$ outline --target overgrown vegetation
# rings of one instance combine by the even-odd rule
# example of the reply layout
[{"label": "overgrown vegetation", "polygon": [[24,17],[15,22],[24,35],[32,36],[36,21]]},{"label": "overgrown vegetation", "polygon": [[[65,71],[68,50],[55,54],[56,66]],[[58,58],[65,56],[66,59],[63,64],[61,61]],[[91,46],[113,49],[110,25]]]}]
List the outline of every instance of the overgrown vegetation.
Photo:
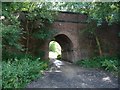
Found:
[{"label": "overgrown vegetation", "polygon": [[[61,47],[58,42],[55,41],[51,41],[49,44],[49,53],[50,53],[52,52],[53,54],[54,55],[50,56],[51,58],[56,57],[57,59],[61,59]],[[50,54],[48,54],[50,55],[52,55]],[[52,57],[52,56],[53,56],[54,57]]]},{"label": "overgrown vegetation", "polygon": [[3,51],[2,54],[3,60],[10,58],[14,58],[15,56],[13,55],[15,55],[17,51],[22,50],[22,47],[18,41],[20,38],[21,31],[20,33],[21,30],[20,29],[13,25],[9,25],[7,26],[1,23],[0,26],[1,29],[2,27],[2,47]]},{"label": "overgrown vegetation", "polygon": [[78,65],[82,67],[91,68],[96,68],[103,69],[107,71],[114,72],[118,72],[119,70],[120,63],[119,65],[118,61],[120,60],[120,57],[114,56],[109,57],[111,56],[100,56],[102,57],[99,56],[97,57],[91,58],[89,59],[79,60],[75,63]]},{"label": "overgrown vegetation", "polygon": [[103,2],[59,2],[58,6],[60,7],[59,10],[74,12],[80,13],[87,14],[89,18],[89,22],[91,22],[91,20],[95,20],[97,23],[97,25],[101,25],[103,21],[105,21],[109,23],[110,24],[115,23],[119,23],[120,21],[120,12],[119,14],[120,7],[119,2],[105,2],[107,3]]},{"label": "overgrown vegetation", "polygon": [[[40,2],[42,3],[26,2],[2,2],[2,16],[3,18],[0,17],[0,21],[3,21],[0,23],[0,27],[2,31],[2,44],[0,41],[0,46],[2,46],[2,81],[0,81],[1,84],[2,82],[2,88],[20,88],[25,87],[25,85],[39,76],[41,76],[41,72],[39,71],[47,69],[48,62],[42,61],[36,57],[33,57],[29,52],[29,48],[28,48],[31,43],[30,42],[30,38],[33,37],[40,40],[44,40],[51,37],[50,36],[55,32],[50,32],[49,28],[48,27],[54,20],[54,18],[56,14],[56,12],[53,12],[49,11],[49,7],[50,3]],[[25,13],[24,24],[22,22],[19,16],[20,16],[20,13]],[[37,27],[33,26],[36,21],[38,21],[39,19],[39,24]],[[26,39],[24,40],[26,44],[22,44],[21,41],[22,38]],[[39,56],[39,58],[41,58],[43,55],[43,51],[40,51],[40,52],[42,56]],[[47,28],[46,26],[47,24]]]},{"label": "overgrown vegetation", "polygon": [[[96,53],[102,56],[103,55],[106,48],[104,45],[106,44],[101,40],[102,36],[102,34],[100,37],[98,32],[103,32],[103,34],[105,30],[111,26],[116,24],[117,25],[119,26],[120,24],[120,3],[118,2],[105,2],[107,3],[103,2],[59,2],[58,6],[61,7],[58,9],[72,12],[82,13],[87,15],[88,17],[86,21],[88,24],[87,23],[87,27],[84,31],[84,33],[87,37],[88,38],[93,39],[90,41],[94,40],[96,44],[95,46],[96,48],[95,52],[98,52]],[[116,37],[118,37],[120,33],[120,31],[117,31]],[[105,29],[101,28],[101,26],[108,26]],[[79,32],[83,32],[81,29]],[[108,46],[110,46],[109,44]],[[112,48],[114,48],[113,46]],[[115,31],[116,33],[116,30]]]},{"label": "overgrown vegetation", "polygon": [[57,59],[60,60],[62,59],[62,55],[60,53],[58,56],[57,54]]},{"label": "overgrown vegetation", "polygon": [[[91,2],[92,3],[78,2],[73,2],[75,3],[69,2],[54,2],[56,3],[48,2],[2,2],[2,16],[4,16],[4,19],[0,19],[3,23],[0,23],[0,27],[2,31],[2,44],[0,41],[0,46],[2,46],[2,84],[3,88],[19,88],[23,87],[28,83],[33,80],[37,77],[41,75],[40,71],[46,69],[47,67],[47,62],[41,61],[41,59],[38,59],[32,56],[29,52],[30,39],[33,38],[37,39],[42,41],[43,40],[50,38],[54,32],[51,32],[49,26],[50,25],[54,22],[55,17],[57,13],[50,10],[63,10],[81,13],[88,14],[89,18],[87,22],[89,23],[93,21],[93,20],[96,21],[97,25],[96,25],[93,30],[93,27],[91,27],[86,31],[96,37],[97,44],[101,43],[99,42],[99,38],[96,35],[96,28],[101,25],[103,21],[106,21],[109,25],[113,23],[115,23],[119,24],[120,20],[120,12],[119,14],[120,8],[120,4],[118,3],[100,3],[102,2],[97,3]],[[77,62],[77,64],[84,67],[101,68],[102,68],[109,71],[117,71],[118,73],[118,67],[120,66],[117,61],[120,60],[120,58],[116,57],[96,57],[94,58],[82,60]],[[19,20],[19,16],[22,11],[25,14],[24,23],[23,22]],[[20,44],[20,38],[25,39],[25,45]],[[40,58],[44,55],[44,51],[40,51]],[[37,23],[35,22],[39,21],[39,25],[38,23],[35,27],[33,23]],[[101,50],[101,46],[98,45],[98,50],[100,51]],[[54,52],[54,46],[51,46],[51,48]],[[58,58],[61,58],[60,54],[59,56],[58,54]],[[1,73],[0,71],[0,75],[1,77]],[[120,32],[119,35],[120,37]],[[1,79],[0,82],[1,84]]]},{"label": "overgrown vegetation", "polygon": [[[49,38],[55,33],[53,29],[52,32],[49,27],[49,24],[50,26],[52,22],[53,23],[55,16],[57,13],[49,10],[50,6],[48,6],[52,3],[47,3],[43,2],[39,3],[31,2],[3,2],[2,5],[2,14],[5,18],[1,24],[0,26],[2,29],[2,33],[3,33],[2,37],[3,41],[2,45],[3,47],[3,56],[4,58],[7,52],[7,56],[9,58],[8,56],[12,56],[10,55],[19,51],[20,53],[21,51],[27,53],[25,54],[29,54],[29,48],[28,48],[30,44],[30,38],[33,38],[41,40],[40,44],[42,41]],[[20,14],[23,13],[25,15],[24,20],[18,16],[22,15]],[[25,43],[24,44],[20,43],[21,41],[22,39]],[[33,24],[36,23],[36,25]],[[13,55],[12,58],[14,58]]]},{"label": "overgrown vegetation", "polygon": [[56,52],[56,45],[54,41],[50,43],[49,46],[49,51]]},{"label": "overgrown vegetation", "polygon": [[34,59],[28,58],[24,58],[18,59],[16,57],[14,61],[12,60],[11,59],[6,62],[7,61],[2,61],[2,88],[22,88],[24,87],[30,82],[38,77],[42,76],[41,75],[41,71],[47,69],[48,65],[47,62],[43,61],[40,60],[42,59]]}]

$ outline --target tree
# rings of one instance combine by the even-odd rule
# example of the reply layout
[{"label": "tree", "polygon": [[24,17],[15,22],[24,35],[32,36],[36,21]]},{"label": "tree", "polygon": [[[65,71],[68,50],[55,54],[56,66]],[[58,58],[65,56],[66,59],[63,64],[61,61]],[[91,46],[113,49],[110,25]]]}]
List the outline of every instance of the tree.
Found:
[{"label": "tree", "polygon": [[56,44],[55,43],[57,42],[53,41],[52,41],[49,46],[50,51],[55,52],[56,52]]},{"label": "tree", "polygon": [[116,24],[116,22],[119,23],[120,21],[120,12],[119,14],[120,10],[120,3],[118,2],[105,2],[107,3],[101,2],[67,2],[63,3],[64,2],[60,3],[56,3],[59,5],[56,5],[60,8],[57,10],[62,10],[67,11],[80,13],[87,14],[90,20],[91,19],[96,20],[98,24],[98,25],[102,23],[102,21],[106,21],[110,24],[115,22]]},{"label": "tree", "polygon": [[[2,2],[2,16],[6,17],[5,18],[1,24],[0,26],[3,30],[2,29],[3,37],[3,52],[6,50],[6,53],[8,49],[5,49],[7,47],[16,47],[16,49],[23,50],[27,51],[26,52],[27,55],[29,51],[29,49],[27,48],[29,45],[29,41],[30,37],[34,37],[38,39],[46,39],[50,37],[54,32],[50,32],[50,31],[47,25],[49,25],[52,23],[53,23],[55,15],[58,14],[54,11],[56,10],[57,11],[61,10],[64,11],[69,11],[74,12],[87,14],[88,15],[88,19],[87,21],[89,25],[92,21],[95,21],[97,24],[97,26],[93,27],[92,28],[90,24],[90,28],[91,29],[87,30],[96,40],[98,46],[100,51],[100,45],[99,38],[97,38],[96,29],[97,28],[101,25],[102,25],[103,21],[105,21],[110,25],[114,23],[115,23],[119,24],[120,20],[120,6],[119,2],[109,2],[105,3],[99,2],[61,2],[23,2]],[[21,31],[23,31],[21,27],[20,21],[18,20],[20,11],[21,12],[25,12],[26,14],[26,28],[23,28],[27,31],[23,32]],[[26,48],[22,48],[23,46],[19,44],[19,38],[23,36],[24,33],[26,40]],[[38,19],[40,22],[40,23],[36,29],[35,31],[32,23],[36,22]],[[8,36],[10,37],[12,38],[8,38]],[[52,9],[52,13],[51,11]],[[29,27],[30,26],[32,27]]]},{"label": "tree", "polygon": [[[49,28],[45,26],[50,24],[54,21],[54,17],[56,13],[49,10],[52,4],[53,3],[39,2],[41,3],[33,2],[2,2],[2,16],[6,17],[5,18],[0,25],[1,29],[2,27],[2,32],[3,44],[2,42],[3,49],[3,57],[7,57],[5,56],[6,54],[8,58],[14,58],[11,54],[15,53],[14,52],[13,48],[14,48],[18,51],[25,50],[27,55],[28,53],[29,55],[28,51],[29,53],[28,47],[30,43],[29,44],[29,40],[31,36],[36,38],[39,39],[45,39],[50,37],[53,32],[51,32],[48,30]],[[21,12],[25,12],[26,14],[26,27],[27,28],[23,28],[20,21],[19,20],[19,16]],[[33,23],[38,20],[40,21],[40,25],[37,27],[36,31],[32,30],[35,29],[31,26],[30,28],[31,23]],[[26,47],[24,48],[22,47],[25,47],[20,44],[20,38],[24,36],[22,35],[25,35],[26,41]],[[25,31],[23,31],[23,29],[27,30]],[[34,32],[31,32],[32,31]]]},{"label": "tree", "polygon": [[[65,2],[67,3],[62,3],[58,5],[60,8],[60,10],[63,9],[67,11],[80,13],[87,14],[88,18],[88,20],[86,22],[88,23],[87,27],[89,27],[83,31],[88,35],[92,37],[96,40],[96,42],[98,49],[100,55],[102,55],[102,50],[101,46],[100,37],[98,37],[97,33],[97,29],[105,23],[109,25],[115,24],[119,24],[120,22],[120,3],[118,2],[105,2],[107,3],[99,2]],[[93,23],[94,22],[96,23]],[[119,36],[119,33],[118,34]]]}]

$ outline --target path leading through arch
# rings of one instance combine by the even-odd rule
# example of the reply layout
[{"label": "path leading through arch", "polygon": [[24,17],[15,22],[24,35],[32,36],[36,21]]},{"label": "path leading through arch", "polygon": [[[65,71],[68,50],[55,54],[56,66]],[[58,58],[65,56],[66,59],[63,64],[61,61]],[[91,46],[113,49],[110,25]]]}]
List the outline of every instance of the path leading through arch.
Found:
[{"label": "path leading through arch", "polygon": [[62,60],[69,61],[70,62],[74,62],[72,61],[74,58],[73,45],[72,41],[70,39],[67,35],[63,34],[59,34],[54,37],[56,42],[58,42],[61,47],[62,51],[61,49],[62,57],[61,56]]},{"label": "path leading through arch", "polygon": [[27,88],[118,88],[118,78],[112,75],[111,74],[101,70],[89,69],[81,68],[71,63],[63,61],[64,65],[63,67],[62,65],[59,71],[59,72],[55,70],[51,71],[46,71],[43,76],[43,77],[38,79],[34,81],[29,84],[28,84]]}]

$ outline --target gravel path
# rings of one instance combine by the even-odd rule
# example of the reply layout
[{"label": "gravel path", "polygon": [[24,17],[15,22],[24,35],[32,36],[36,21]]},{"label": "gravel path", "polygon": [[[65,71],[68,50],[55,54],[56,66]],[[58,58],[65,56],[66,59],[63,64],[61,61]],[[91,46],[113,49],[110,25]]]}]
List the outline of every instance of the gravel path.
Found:
[{"label": "gravel path", "polygon": [[45,72],[43,77],[36,80],[27,85],[27,88],[118,88],[118,78],[114,76],[113,76],[110,74],[105,72],[105,71],[90,69],[81,68],[70,63],[66,62],[64,62],[65,65],[60,68],[59,73],[58,70],[48,71]]}]

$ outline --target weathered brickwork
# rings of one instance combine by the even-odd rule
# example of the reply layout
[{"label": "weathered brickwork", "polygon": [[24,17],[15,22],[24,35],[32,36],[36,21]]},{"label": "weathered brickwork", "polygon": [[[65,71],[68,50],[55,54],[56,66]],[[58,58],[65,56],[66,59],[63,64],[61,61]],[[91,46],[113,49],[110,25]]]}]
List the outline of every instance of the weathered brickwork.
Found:
[{"label": "weathered brickwork", "polygon": [[[94,55],[96,49],[96,45],[95,40],[85,36],[82,32],[83,30],[87,28],[87,22],[86,24],[87,15],[80,14],[74,13],[64,12],[60,12],[58,15],[57,19],[55,21],[52,25],[51,28],[57,32],[53,36],[57,42],[61,45],[62,49],[62,59],[65,60],[72,62],[85,58],[88,58]],[[119,52],[120,44],[119,37],[117,37],[117,34],[119,30],[118,24],[117,26],[109,27],[109,29],[107,25],[106,27],[105,25],[104,32],[98,31],[98,35],[100,39],[102,44],[107,43],[105,44],[108,48],[109,45],[112,45],[107,49],[106,47],[106,50],[102,47],[105,54],[111,54],[111,55],[115,53]],[[44,52],[44,58],[48,59],[49,45],[50,41],[54,38],[49,38],[49,39],[42,42],[33,38],[30,38],[30,42],[31,42],[30,46],[28,47],[31,53],[31,54],[35,55],[40,54],[37,52],[42,51]]]}]

